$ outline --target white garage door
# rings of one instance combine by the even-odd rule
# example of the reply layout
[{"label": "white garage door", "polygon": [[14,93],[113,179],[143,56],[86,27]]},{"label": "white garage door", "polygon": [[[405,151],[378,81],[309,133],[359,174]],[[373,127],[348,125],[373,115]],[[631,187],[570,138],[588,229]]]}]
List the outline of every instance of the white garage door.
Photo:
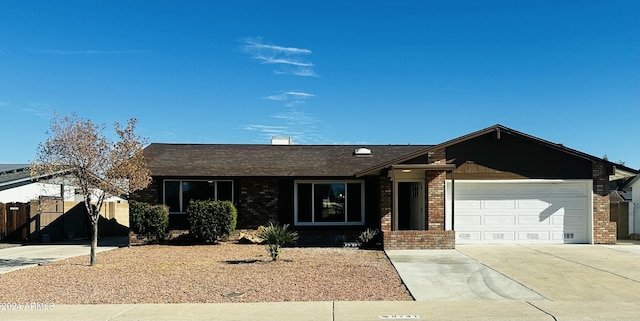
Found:
[{"label": "white garage door", "polygon": [[[455,181],[455,210],[454,229],[456,233],[456,244],[476,243],[504,243],[537,244],[564,243],[588,243],[590,239],[590,180],[571,181]],[[449,181],[447,185],[448,200],[450,202],[451,184]],[[448,209],[450,215],[450,203]]]}]

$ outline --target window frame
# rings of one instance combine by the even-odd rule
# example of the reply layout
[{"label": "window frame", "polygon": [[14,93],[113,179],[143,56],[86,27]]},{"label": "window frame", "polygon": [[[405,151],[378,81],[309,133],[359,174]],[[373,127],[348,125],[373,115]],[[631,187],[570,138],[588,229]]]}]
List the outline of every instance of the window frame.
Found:
[{"label": "window frame", "polygon": [[[162,184],[162,204],[166,205],[166,182],[179,182],[179,188],[178,203],[180,207],[182,207],[183,203],[183,182],[206,182],[215,183],[214,187],[215,191],[214,199],[218,201],[218,182],[231,182],[231,201],[233,204],[235,196],[234,185],[234,181],[229,179],[163,179]],[[169,214],[186,215],[186,208],[179,208],[182,211],[170,211]]]},{"label": "window frame", "polygon": [[[294,180],[294,226],[360,226],[365,224],[365,181],[363,180]],[[356,222],[349,222],[348,203],[349,202],[348,197],[345,198],[345,206],[344,221],[338,222],[315,222],[315,206],[314,202],[315,184],[335,184],[337,183],[341,183],[345,185],[345,196],[348,195],[348,184],[352,184],[356,183],[360,184],[360,220]],[[298,200],[299,202],[298,188],[299,184],[312,184],[311,193],[312,210],[311,215],[311,222],[300,222],[298,219],[299,215],[298,210]]]}]

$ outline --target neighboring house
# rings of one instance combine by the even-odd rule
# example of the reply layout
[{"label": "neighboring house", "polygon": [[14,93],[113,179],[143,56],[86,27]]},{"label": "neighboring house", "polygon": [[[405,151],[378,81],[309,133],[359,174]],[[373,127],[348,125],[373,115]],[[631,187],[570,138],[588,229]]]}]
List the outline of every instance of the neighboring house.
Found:
[{"label": "neighboring house", "polygon": [[609,177],[634,176],[636,171],[575,150],[528,135],[500,125],[496,125],[437,145],[230,145],[206,144],[150,144],[144,151],[153,179],[151,186],[131,196],[136,200],[169,205],[171,214],[170,223],[177,228],[186,228],[186,208],[190,199],[232,200],[238,208],[238,229],[251,229],[271,221],[290,224],[304,237],[325,241],[351,240],[368,227],[381,228],[386,249],[432,248],[454,248],[456,243],[516,243],[539,244],[562,243],[616,243],[616,227],[609,214]]},{"label": "neighboring house", "polygon": [[629,205],[629,234],[640,234],[640,175],[638,175],[625,185],[624,190],[631,191],[631,201]]},{"label": "neighboring house", "polygon": [[[83,197],[79,192],[78,188],[69,184],[74,180],[64,176],[53,178],[49,175],[40,175],[32,178],[28,164],[0,164],[0,241],[60,241],[89,236],[90,232],[83,203]],[[128,205],[125,200],[119,197],[107,197],[101,212],[102,216],[99,227],[100,236],[117,235],[127,235],[129,223],[128,214]],[[96,194],[93,199],[98,199]]]},{"label": "neighboring house", "polygon": [[75,188],[47,180],[47,177],[41,176],[36,179],[32,178],[28,164],[0,164],[0,203],[19,202],[25,203],[43,196],[64,197],[66,201],[75,201]]},{"label": "neighboring house", "polygon": [[[40,175],[32,178],[29,166],[29,164],[0,164],[0,203],[19,202],[25,203],[43,197],[60,197],[67,201],[83,201],[83,196],[78,192],[76,187],[71,184],[72,180],[61,177],[51,178],[50,175]],[[120,202],[125,200],[119,197],[108,197],[105,201],[113,201]],[[93,199],[98,199],[96,194]]]}]

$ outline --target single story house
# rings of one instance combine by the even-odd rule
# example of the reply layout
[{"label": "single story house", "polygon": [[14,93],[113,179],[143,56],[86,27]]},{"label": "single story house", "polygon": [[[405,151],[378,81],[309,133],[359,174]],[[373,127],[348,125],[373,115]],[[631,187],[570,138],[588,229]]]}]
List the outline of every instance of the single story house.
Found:
[{"label": "single story house", "polygon": [[132,195],[135,200],[169,205],[172,226],[184,226],[186,221],[185,210],[190,199],[232,200],[238,208],[238,229],[251,229],[271,221],[291,224],[305,239],[328,242],[353,240],[366,228],[381,228],[385,249],[413,249],[454,248],[456,243],[515,243],[538,244],[565,243],[616,243],[616,227],[609,214],[609,177],[634,176],[638,171],[499,125],[495,125],[436,145],[331,145],[151,144],[143,150],[154,181],[149,187]]}]

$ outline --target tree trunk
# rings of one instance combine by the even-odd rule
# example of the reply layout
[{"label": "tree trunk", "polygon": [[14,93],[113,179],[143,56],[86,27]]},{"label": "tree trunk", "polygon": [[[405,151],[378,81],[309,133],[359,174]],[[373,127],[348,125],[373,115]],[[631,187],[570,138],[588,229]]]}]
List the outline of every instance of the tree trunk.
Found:
[{"label": "tree trunk", "polygon": [[92,266],[97,263],[96,253],[98,237],[98,220],[94,220],[91,225],[92,227],[91,247],[90,254],[90,266]]}]

